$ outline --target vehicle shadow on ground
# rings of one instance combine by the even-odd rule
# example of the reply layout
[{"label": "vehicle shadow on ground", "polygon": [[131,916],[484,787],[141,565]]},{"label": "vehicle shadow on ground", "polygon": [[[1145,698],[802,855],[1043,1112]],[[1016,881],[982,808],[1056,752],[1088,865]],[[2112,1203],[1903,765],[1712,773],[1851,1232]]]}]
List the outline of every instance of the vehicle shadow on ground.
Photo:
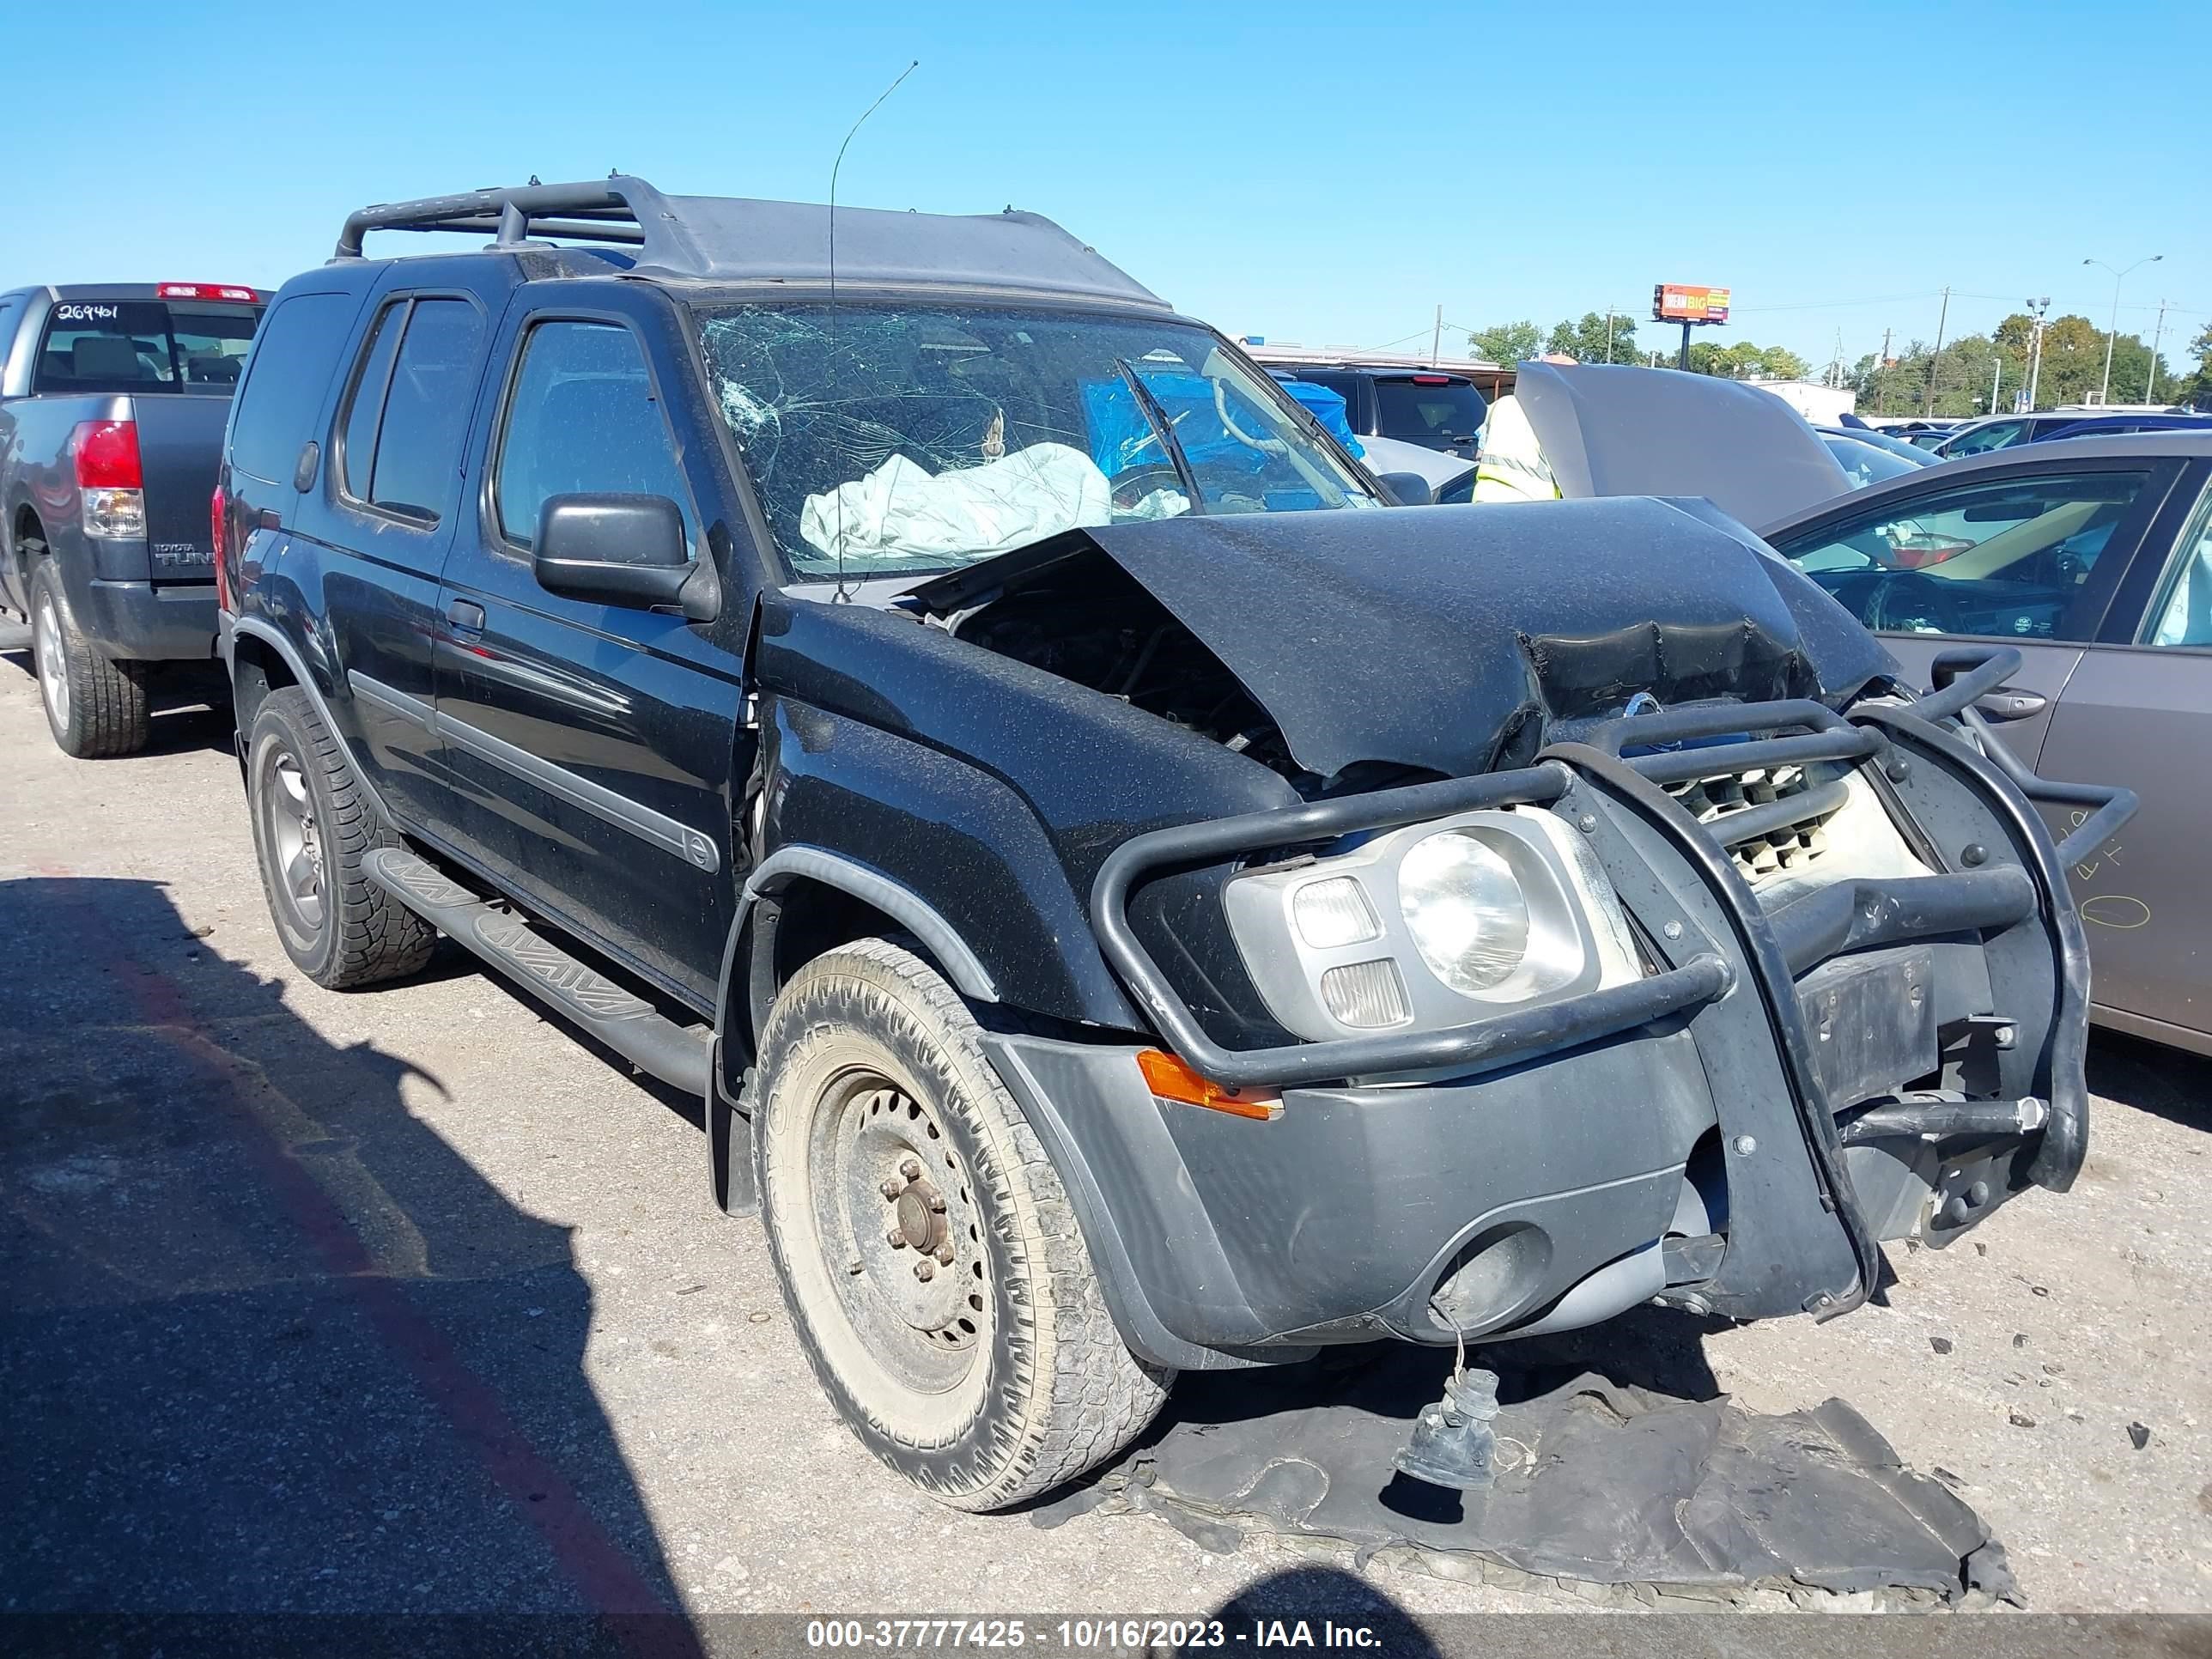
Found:
[{"label": "vehicle shadow on ground", "polygon": [[2212,1130],[2212,1059],[2143,1040],[2100,1030],[2094,1033],[2087,1055],[2087,1080],[2093,1094],[2160,1116],[2188,1127]]},{"label": "vehicle shadow on ground", "polygon": [[620,1650],[695,1654],[699,1648],[629,1468],[581,1366],[593,1308],[566,1228],[520,1212],[409,1108],[444,1096],[438,1080],[367,1043],[336,1048],[283,1006],[283,986],[227,961],[186,930],[161,885],[140,880],[25,878],[0,884],[0,1467],[6,1469],[0,1609],[10,1613],[598,1615]]}]

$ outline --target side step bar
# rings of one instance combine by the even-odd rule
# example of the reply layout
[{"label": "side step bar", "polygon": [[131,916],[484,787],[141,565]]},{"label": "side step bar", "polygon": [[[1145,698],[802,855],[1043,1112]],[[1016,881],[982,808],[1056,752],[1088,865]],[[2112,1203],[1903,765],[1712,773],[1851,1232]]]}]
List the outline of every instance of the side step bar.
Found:
[{"label": "side step bar", "polygon": [[707,1033],[690,1031],[656,1012],[649,1004],[570,955],[535,931],[520,915],[488,903],[412,852],[378,848],[362,855],[362,872],[378,887],[645,1072],[693,1097],[705,1098],[710,1084],[712,1043]]}]

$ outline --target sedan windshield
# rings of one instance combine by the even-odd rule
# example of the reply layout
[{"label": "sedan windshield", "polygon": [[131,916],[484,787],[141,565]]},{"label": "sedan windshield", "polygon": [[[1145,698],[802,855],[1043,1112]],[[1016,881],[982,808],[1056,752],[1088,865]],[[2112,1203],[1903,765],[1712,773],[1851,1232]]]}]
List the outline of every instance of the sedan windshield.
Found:
[{"label": "sedan windshield", "polygon": [[1209,331],[1189,324],[1036,310],[794,303],[708,308],[701,313],[701,337],[715,400],[741,451],[781,552],[798,576],[952,569],[1072,528],[1177,516],[1380,505],[1273,381],[1246,370]]}]

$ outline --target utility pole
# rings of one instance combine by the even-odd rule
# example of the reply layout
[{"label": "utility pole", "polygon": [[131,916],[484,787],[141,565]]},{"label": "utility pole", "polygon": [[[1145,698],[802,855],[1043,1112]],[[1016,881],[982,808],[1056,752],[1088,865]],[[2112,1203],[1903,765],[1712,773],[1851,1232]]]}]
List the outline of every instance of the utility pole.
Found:
[{"label": "utility pole", "polygon": [[2036,405],[2046,313],[2051,301],[2047,296],[2026,301],[2033,318],[2029,353],[2028,412],[2033,412]]},{"label": "utility pole", "polygon": [[1438,365],[1440,354],[1441,320],[1442,308],[1440,301],[1436,307],[1434,325],[1432,330],[1431,360],[1431,365],[1433,368]]},{"label": "utility pole", "polygon": [[1923,415],[1932,415],[1934,402],[1936,398],[1937,377],[1944,333],[1948,319],[1948,304],[1950,290],[1948,284],[1942,291],[1942,303],[1939,316],[1939,327],[1934,352],[1931,356],[1927,381]]},{"label": "utility pole", "polygon": [[1988,411],[1991,416],[1996,413],[2002,379],[2002,360],[2001,354],[1996,354],[1995,369],[1993,374],[1992,388]]},{"label": "utility pole", "polygon": [[1881,355],[1875,368],[1875,384],[1877,390],[1877,413],[1887,415],[1886,401],[1887,387],[1887,369],[1889,365],[1892,330],[1886,327]]},{"label": "utility pole", "polygon": [[2155,403],[2154,391],[2159,363],[2159,345],[2162,337],[2163,317],[2172,302],[2162,297],[2158,303],[2157,325],[2154,329],[2150,356],[2150,365],[2147,379],[2145,403]]},{"label": "utility pole", "polygon": [[1605,362],[1609,367],[1613,362],[1613,338],[1614,333],[1614,309],[1609,306],[1607,316],[1607,343]]}]

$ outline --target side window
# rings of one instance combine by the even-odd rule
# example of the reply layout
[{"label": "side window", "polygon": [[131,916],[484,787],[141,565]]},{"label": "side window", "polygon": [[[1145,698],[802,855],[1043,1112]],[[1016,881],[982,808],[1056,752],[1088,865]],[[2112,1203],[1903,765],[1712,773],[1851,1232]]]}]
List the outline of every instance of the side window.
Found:
[{"label": "side window", "polygon": [[1989,423],[1965,434],[1946,450],[1947,457],[1957,458],[2007,447],[2021,440],[2027,428],[2027,423],[2021,421],[2006,421]]},{"label": "side window", "polygon": [[377,434],[398,338],[404,326],[408,305],[401,301],[385,307],[363,348],[341,420],[336,475],[341,489],[356,502],[368,501]]},{"label": "side window", "polygon": [[2179,541],[2149,613],[2151,620],[2144,642],[2160,647],[2212,648],[2212,488],[2208,488],[2188,527]]},{"label": "side window", "polygon": [[626,327],[599,323],[558,320],[535,325],[526,337],[497,460],[495,497],[500,532],[509,544],[526,550],[532,546],[543,504],[550,496],[575,492],[639,493],[667,496],[684,509],[688,535],[692,517],[680,471],[638,341]]},{"label": "side window", "polygon": [[1778,549],[1874,629],[2073,641],[2089,637],[2079,606],[2082,590],[2111,537],[2142,494],[2151,475],[2141,471],[2004,478],[1936,489],[1862,513],[1806,537],[1778,541]]},{"label": "side window", "polygon": [[313,428],[359,302],[355,294],[325,291],[297,293],[281,300],[264,321],[252,345],[232,422],[228,456],[234,468],[264,483],[289,484],[303,444],[322,435]]},{"label": "side window", "polygon": [[[351,443],[356,427],[372,419],[356,404],[347,413],[347,483],[357,497],[386,512],[427,526],[435,525],[450,502],[459,478],[462,446],[476,386],[483,322],[474,306],[458,299],[431,298],[416,301],[408,309],[375,428],[373,459],[365,458]],[[392,312],[379,322],[379,335],[392,324]],[[367,495],[360,495],[366,471]]]}]

